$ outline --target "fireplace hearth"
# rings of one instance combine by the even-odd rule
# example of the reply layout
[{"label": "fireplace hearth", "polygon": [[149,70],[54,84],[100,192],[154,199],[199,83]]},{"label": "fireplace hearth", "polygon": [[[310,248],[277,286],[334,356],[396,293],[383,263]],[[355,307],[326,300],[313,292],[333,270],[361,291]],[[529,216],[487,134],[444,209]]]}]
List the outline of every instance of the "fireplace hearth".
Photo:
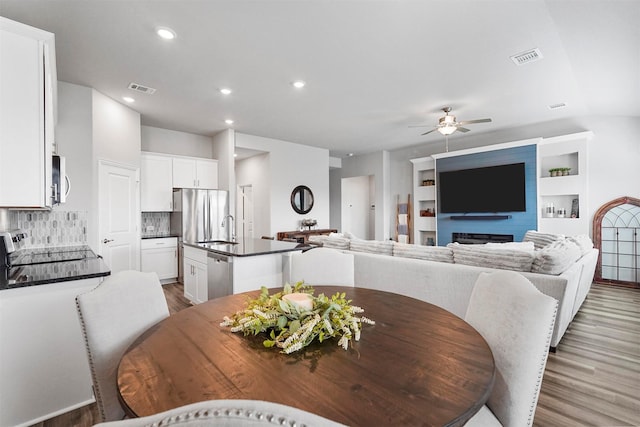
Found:
[{"label": "fireplace hearth", "polygon": [[500,234],[476,233],[467,233],[453,232],[452,235],[452,242],[457,242],[463,244],[472,244],[495,243],[499,243],[514,242],[514,235]]}]

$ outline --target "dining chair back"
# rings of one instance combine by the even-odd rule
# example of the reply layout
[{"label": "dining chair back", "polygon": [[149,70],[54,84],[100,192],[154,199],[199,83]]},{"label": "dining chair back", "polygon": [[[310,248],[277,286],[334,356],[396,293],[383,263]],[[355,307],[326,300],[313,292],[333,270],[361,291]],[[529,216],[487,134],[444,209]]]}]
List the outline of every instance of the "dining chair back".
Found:
[{"label": "dining chair back", "polygon": [[290,282],[295,283],[302,280],[306,283],[312,285],[331,285],[354,286],[354,258],[353,254],[347,254],[331,248],[318,247],[299,253],[294,253],[291,255]]},{"label": "dining chair back", "polygon": [[120,359],[132,342],[148,328],[169,316],[168,306],[157,273],[146,273],[135,271],[123,271],[108,277],[94,289],[76,297],[76,304],[86,347],[99,414],[102,421],[106,421],[122,419],[125,413],[119,403],[117,385],[117,370]]},{"label": "dining chair back", "polygon": [[543,294],[527,279],[518,273],[510,271],[501,271],[492,273],[481,272],[474,286],[466,314],[464,319],[479,332],[487,342],[493,353],[496,369],[495,384],[486,405],[469,422],[466,426],[483,426],[502,425],[507,427],[532,425],[548,354],[557,308],[557,301],[553,298]]},{"label": "dining chair back", "polygon": [[260,426],[267,425],[321,427],[338,427],[343,425],[315,414],[292,407],[270,402],[254,400],[211,400],[188,405],[145,417],[122,420],[97,424],[95,427],[129,427],[152,426],[176,426],[187,425],[191,427],[206,427],[210,426],[231,427]]}]

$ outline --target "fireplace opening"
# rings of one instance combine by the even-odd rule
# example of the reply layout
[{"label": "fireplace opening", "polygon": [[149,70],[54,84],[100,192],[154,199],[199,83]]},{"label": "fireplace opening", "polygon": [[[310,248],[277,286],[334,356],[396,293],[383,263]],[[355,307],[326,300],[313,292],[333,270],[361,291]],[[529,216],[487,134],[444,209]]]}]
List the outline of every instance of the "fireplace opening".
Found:
[{"label": "fireplace opening", "polygon": [[514,235],[500,234],[476,233],[468,233],[452,232],[452,242],[457,242],[463,244],[472,244],[495,243],[499,243],[514,242]]}]

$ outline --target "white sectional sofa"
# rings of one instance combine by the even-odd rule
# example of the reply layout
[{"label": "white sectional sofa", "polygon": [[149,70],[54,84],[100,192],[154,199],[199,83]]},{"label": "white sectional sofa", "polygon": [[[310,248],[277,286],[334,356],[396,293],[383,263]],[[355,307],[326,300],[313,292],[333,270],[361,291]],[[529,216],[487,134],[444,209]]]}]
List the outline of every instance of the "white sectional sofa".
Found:
[{"label": "white sectional sofa", "polygon": [[[492,257],[495,261],[482,262],[482,258],[474,265],[466,265],[455,261],[458,250],[453,244],[450,248],[436,247],[430,250],[436,255],[425,257],[439,260],[406,258],[408,246],[391,242],[359,241],[341,238],[335,241],[323,237],[319,243],[352,253],[354,257],[355,286],[383,290],[408,296],[428,302],[441,307],[463,318],[466,312],[472,289],[480,272],[498,270],[490,265],[501,265],[500,256]],[[563,255],[552,249],[553,243],[543,245],[536,242],[537,249],[533,251],[528,266],[538,271],[563,270],[558,274],[545,274],[538,272],[520,271],[522,275],[529,279],[541,292],[556,299],[559,304],[551,345],[554,350],[586,297],[593,279],[599,251],[593,248],[589,239],[588,244],[584,244],[579,254],[573,255],[580,258],[566,263],[558,269],[553,265],[549,268],[539,265],[551,252],[555,258]],[[508,264],[508,269],[528,268],[519,261],[518,268]],[[430,252],[426,247],[415,248],[420,251]],[[451,258],[446,258],[447,250],[451,251]],[[483,250],[478,244],[473,249]],[[468,249],[471,245],[464,245],[464,250]],[[564,235],[557,238],[564,239]],[[288,279],[286,270],[284,274]]]}]

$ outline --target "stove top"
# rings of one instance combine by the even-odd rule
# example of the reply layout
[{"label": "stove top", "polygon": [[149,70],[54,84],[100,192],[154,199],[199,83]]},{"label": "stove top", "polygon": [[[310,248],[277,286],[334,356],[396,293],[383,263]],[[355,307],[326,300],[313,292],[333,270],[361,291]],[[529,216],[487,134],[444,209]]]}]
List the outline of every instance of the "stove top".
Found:
[{"label": "stove top", "polygon": [[96,256],[90,248],[86,246],[70,246],[68,247],[60,247],[33,249],[19,251],[10,255],[10,263],[12,267],[21,266],[62,262],[96,258]]}]

